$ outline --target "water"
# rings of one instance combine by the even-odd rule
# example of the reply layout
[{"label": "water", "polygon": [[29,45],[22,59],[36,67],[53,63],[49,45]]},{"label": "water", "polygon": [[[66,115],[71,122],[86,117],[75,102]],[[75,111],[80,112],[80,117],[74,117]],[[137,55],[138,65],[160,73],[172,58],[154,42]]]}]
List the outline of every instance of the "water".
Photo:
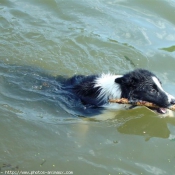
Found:
[{"label": "water", "polygon": [[162,81],[165,90],[174,95],[175,80],[174,76],[175,58],[175,0],[156,1],[148,0],[138,0],[128,1],[124,0],[108,1],[102,0],[90,1],[40,0],[0,0],[0,108],[0,170],[4,175],[6,170],[21,171],[70,171],[77,175],[85,174],[104,175],[122,174],[127,175],[153,175],[175,174],[175,118],[160,118],[148,110],[144,108],[121,112],[113,119],[105,121],[86,119],[71,114],[72,111],[66,111],[61,101],[48,91],[44,93],[40,91],[41,85],[36,84],[41,81],[46,82],[49,78],[49,83],[53,83],[52,90],[55,86],[55,77],[59,75],[68,77],[77,74],[85,75],[104,72],[111,72],[119,75],[135,68],[145,68],[154,72]]}]

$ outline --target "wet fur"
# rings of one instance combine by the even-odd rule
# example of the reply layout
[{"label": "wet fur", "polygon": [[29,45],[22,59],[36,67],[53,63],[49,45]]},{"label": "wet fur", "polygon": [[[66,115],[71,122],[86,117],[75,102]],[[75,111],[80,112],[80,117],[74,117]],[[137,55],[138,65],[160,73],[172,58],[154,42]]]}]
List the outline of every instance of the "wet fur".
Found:
[{"label": "wet fur", "polygon": [[[175,103],[174,97],[165,92],[161,86],[161,82],[154,74],[147,70],[142,69],[138,69],[131,72],[121,75],[104,74],[98,75],[82,76],[84,75],[77,75],[64,81],[62,84],[64,90],[68,91],[76,97],[84,108],[85,116],[87,115],[86,112],[92,109],[98,113],[103,113],[104,110],[113,109],[117,110],[126,109],[126,105],[110,104],[107,100],[114,98],[127,98],[134,101],[137,100],[142,100],[154,103],[160,106],[165,108]],[[93,112],[89,114],[93,116]],[[128,108],[130,107],[128,104]]]},{"label": "wet fur", "polygon": [[[20,95],[26,95],[30,94],[30,97],[37,97],[38,100],[49,102],[53,106],[57,106],[58,110],[63,109],[69,113],[78,116],[91,117],[98,116],[104,114],[105,118],[111,114],[111,110],[116,115],[117,111],[129,109],[131,105],[112,104],[108,102],[108,99],[125,97],[131,100],[144,100],[152,102],[162,107],[166,107],[174,103],[174,97],[170,95],[162,89],[161,84],[159,80],[154,74],[147,70],[139,69],[129,72],[123,75],[104,74],[84,76],[85,75],[77,75],[70,78],[65,77],[61,76],[54,77],[49,75],[40,69],[36,69],[32,67],[22,66],[8,65],[0,62],[1,74],[1,86],[5,86],[10,84],[10,88],[15,87],[18,99]],[[24,99],[26,98],[21,96],[20,98]]]}]

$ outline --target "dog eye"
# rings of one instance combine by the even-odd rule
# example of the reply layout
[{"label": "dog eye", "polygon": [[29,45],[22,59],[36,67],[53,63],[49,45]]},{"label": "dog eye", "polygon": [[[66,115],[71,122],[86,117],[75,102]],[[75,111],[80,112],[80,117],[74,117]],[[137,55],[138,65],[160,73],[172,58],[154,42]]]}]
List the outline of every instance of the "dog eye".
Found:
[{"label": "dog eye", "polygon": [[152,88],[150,91],[152,92],[150,93],[156,93],[157,92],[156,89]]},{"label": "dog eye", "polygon": [[156,85],[154,84],[155,85],[151,86],[151,91],[150,89],[151,93],[157,93],[158,91],[158,89]]}]

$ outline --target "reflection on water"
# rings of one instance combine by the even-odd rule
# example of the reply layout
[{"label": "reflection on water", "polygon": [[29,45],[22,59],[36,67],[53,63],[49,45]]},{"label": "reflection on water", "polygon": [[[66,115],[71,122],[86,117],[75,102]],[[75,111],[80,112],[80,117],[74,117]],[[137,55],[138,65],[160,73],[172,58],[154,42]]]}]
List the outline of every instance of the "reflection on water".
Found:
[{"label": "reflection on water", "polygon": [[[127,120],[121,125],[116,129],[121,133],[127,134],[144,136],[145,138],[145,140],[147,140],[153,137],[166,138],[167,138],[170,136],[170,132],[168,127],[167,124],[168,124],[165,118],[161,118],[157,116],[150,111],[146,109],[138,109],[134,112],[131,112],[130,113],[129,119]],[[136,116],[135,113],[135,112],[138,113],[142,114],[140,117]],[[143,114],[144,113],[144,116]]]}]

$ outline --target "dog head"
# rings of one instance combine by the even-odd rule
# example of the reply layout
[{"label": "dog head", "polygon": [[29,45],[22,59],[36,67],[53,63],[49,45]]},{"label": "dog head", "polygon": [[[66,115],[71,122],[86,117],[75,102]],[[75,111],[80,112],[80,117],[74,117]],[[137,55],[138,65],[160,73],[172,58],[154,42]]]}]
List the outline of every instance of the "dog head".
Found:
[{"label": "dog head", "polygon": [[175,98],[163,90],[160,80],[152,73],[150,71],[142,69],[137,69],[137,70],[130,72],[126,74],[121,77],[115,79],[115,82],[119,84],[121,89],[121,98],[126,98],[132,101],[136,101],[139,100],[151,102],[163,108],[167,108],[169,106],[173,104],[175,104]]}]

